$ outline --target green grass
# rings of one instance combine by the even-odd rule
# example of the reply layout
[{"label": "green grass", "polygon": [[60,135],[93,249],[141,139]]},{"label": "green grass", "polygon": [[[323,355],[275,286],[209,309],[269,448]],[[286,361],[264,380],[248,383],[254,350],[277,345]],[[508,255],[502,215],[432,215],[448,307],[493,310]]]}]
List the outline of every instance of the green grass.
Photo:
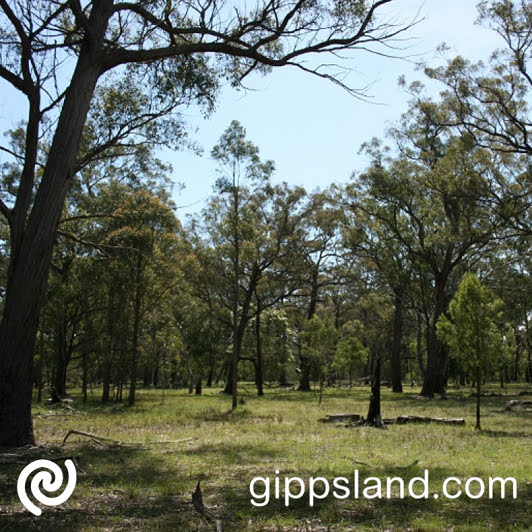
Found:
[{"label": "green grass", "polygon": [[[345,428],[343,424],[324,424],[316,421],[326,413],[351,412],[366,415],[369,390],[365,388],[326,390],[321,407],[314,394],[271,390],[262,398],[253,397],[251,384],[244,386],[246,403],[233,413],[229,412],[230,400],[213,389],[199,397],[180,392],[158,391],[139,391],[137,404],[131,408],[119,405],[102,406],[95,398],[84,405],[74,394],[77,416],[36,416],[34,426],[40,448],[29,450],[20,464],[0,464],[0,530],[214,530],[189,503],[197,481],[201,480],[205,504],[227,531],[254,530],[440,530],[471,531],[532,529],[532,415],[528,412],[502,412],[509,397],[482,398],[483,431],[474,431],[475,399],[468,396],[471,390],[451,391],[448,400],[418,401],[410,390],[401,395],[384,391],[382,411],[384,418],[407,414],[466,418],[467,426],[415,425],[391,425],[387,431],[369,428]],[[275,478],[275,469],[280,470],[279,477],[298,476],[306,481],[313,476],[352,478],[354,468],[359,470],[361,478],[399,476],[406,480],[430,470],[430,496],[428,500],[385,498],[379,500],[326,498],[310,508],[306,496],[287,507],[271,495],[270,505],[257,509],[250,504],[249,482],[256,476]],[[82,471],[72,498],[58,508],[45,508],[41,517],[34,517],[21,506],[16,494],[16,480],[23,466],[35,458],[75,456]],[[518,485],[518,499],[433,499],[433,493],[441,492],[442,480],[450,475],[464,479],[475,476],[486,480],[491,476],[515,477]],[[98,445],[85,437],[71,436],[64,448],[59,445],[70,428],[136,445]],[[49,408],[36,404],[34,412],[46,413]],[[184,439],[178,443],[156,443]]]}]

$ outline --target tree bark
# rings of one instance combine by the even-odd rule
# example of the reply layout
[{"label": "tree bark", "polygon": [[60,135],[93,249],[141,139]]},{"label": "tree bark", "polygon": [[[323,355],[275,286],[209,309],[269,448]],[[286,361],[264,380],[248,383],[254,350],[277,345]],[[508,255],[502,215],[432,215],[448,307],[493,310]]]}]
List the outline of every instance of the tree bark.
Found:
[{"label": "tree bark", "polygon": [[391,370],[392,392],[400,393],[403,391],[402,386],[401,349],[403,330],[403,310],[404,304],[402,292],[397,292],[395,296],[395,303],[393,329],[393,334],[391,360]]},{"label": "tree bark", "polygon": [[381,357],[377,355],[375,362],[375,367],[372,380],[370,401],[367,418],[367,424],[376,427],[382,428],[384,425],[381,416],[380,389],[381,361]]},{"label": "tree bark", "polygon": [[480,418],[481,420],[480,413],[481,388],[481,373],[480,366],[477,366],[476,375],[477,400],[476,401],[476,422],[475,429],[479,430],[481,429]]},{"label": "tree bark", "polygon": [[437,337],[436,330],[436,326],[440,317],[445,311],[447,307],[447,297],[445,291],[447,276],[441,275],[436,277],[435,296],[435,304],[432,318],[427,328],[427,363],[421,395],[427,397],[434,397],[435,394],[445,395],[448,350]]},{"label": "tree bark", "polygon": [[195,394],[197,395],[201,395],[202,393],[202,379],[201,377],[197,377],[195,385]]},{"label": "tree bark", "polygon": [[255,325],[256,341],[256,378],[257,394],[259,397],[264,395],[263,388],[263,366],[262,349],[261,326],[261,307],[260,300],[257,296],[257,309]]},{"label": "tree bark", "polygon": [[[0,442],[0,446],[16,446],[31,445],[35,444],[31,414],[32,380],[32,366],[38,323],[39,311],[43,301],[57,229],[67,192],[72,180],[82,132],[96,84],[102,72],[95,55],[100,51],[94,47],[94,42],[102,43],[110,14],[105,8],[109,2],[100,2],[98,7],[93,6],[89,20],[91,27],[93,42],[86,41],[81,48],[77,64],[67,91],[47,160],[29,218],[25,209],[16,211],[16,222],[12,228],[12,246],[8,269],[5,304],[0,327]],[[18,198],[15,210],[20,206]]]},{"label": "tree bark", "polygon": [[139,355],[138,350],[141,314],[142,294],[141,280],[142,274],[142,256],[139,251],[136,265],[134,311],[133,333],[132,344],[132,354],[130,378],[130,386],[128,398],[128,406],[133,406],[135,398],[137,380],[138,360]]}]

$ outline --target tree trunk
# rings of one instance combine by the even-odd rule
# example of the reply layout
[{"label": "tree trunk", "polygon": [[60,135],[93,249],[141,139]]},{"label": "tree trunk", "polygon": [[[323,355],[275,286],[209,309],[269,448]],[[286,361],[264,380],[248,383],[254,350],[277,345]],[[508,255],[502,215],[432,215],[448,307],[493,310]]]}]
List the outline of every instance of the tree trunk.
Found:
[{"label": "tree trunk", "polygon": [[103,356],[102,381],[102,402],[105,403],[110,400],[110,393],[111,377],[112,363],[115,345],[114,330],[115,311],[114,306],[114,291],[112,287],[109,287],[108,294],[107,321],[107,326],[108,344]]},{"label": "tree trunk", "polygon": [[56,352],[55,369],[53,385],[57,393],[60,397],[64,397],[66,394],[66,373],[68,360],[67,349],[67,333],[66,316],[61,316],[60,321],[56,329]]},{"label": "tree trunk", "polygon": [[197,395],[201,395],[202,393],[202,379],[203,378],[199,377],[196,379],[195,390],[195,394]]},{"label": "tree trunk", "polygon": [[446,309],[447,305],[447,299],[445,289],[447,278],[446,276],[441,275],[436,278],[435,295],[435,304],[432,318],[427,328],[427,363],[421,395],[428,397],[434,397],[435,394],[445,395],[447,362],[448,350],[437,337],[436,330],[436,326],[440,317]]},{"label": "tree trunk", "polygon": [[380,355],[376,357],[371,389],[371,393],[367,419],[367,423],[372,426],[382,428],[384,425],[381,416],[380,391],[381,380],[380,376],[381,372],[381,358]]},{"label": "tree trunk", "polygon": [[422,376],[424,377],[426,372],[426,368],[425,363],[423,357],[423,345],[422,341],[423,333],[423,320],[421,311],[418,311],[417,314],[416,342],[417,356],[419,366]]},{"label": "tree trunk", "polygon": [[480,411],[481,389],[481,374],[480,367],[477,367],[476,376],[476,387],[477,391],[476,410],[476,422],[475,429],[481,430],[480,417]]},{"label": "tree trunk", "polygon": [[261,310],[260,301],[257,296],[257,310],[255,326],[256,340],[256,378],[257,394],[259,397],[264,395],[263,388],[263,367],[262,350],[261,327]]},{"label": "tree trunk", "polygon": [[395,304],[393,328],[393,334],[391,360],[391,374],[392,388],[393,392],[401,393],[402,391],[401,349],[403,330],[403,309],[404,305],[402,292],[398,292],[395,296]]},{"label": "tree trunk", "polygon": [[130,388],[128,398],[128,406],[133,406],[135,398],[137,380],[138,358],[138,346],[141,314],[142,292],[141,282],[142,272],[142,256],[139,251],[136,267],[134,312],[132,354],[130,378]]},{"label": "tree trunk", "polygon": [[11,248],[6,287],[5,303],[0,328],[0,442],[0,446],[16,446],[31,445],[35,444],[31,412],[32,380],[32,365],[40,308],[43,301],[57,229],[68,190],[74,175],[74,169],[82,132],[96,84],[101,73],[101,68],[94,56],[100,52],[94,44],[102,42],[108,23],[107,3],[98,8],[93,6],[89,20],[92,42],[85,41],[81,47],[79,58],[66,94],[46,163],[30,214],[26,216],[30,199],[19,193],[14,211],[14,220],[11,229]]},{"label": "tree trunk", "polygon": [[[222,393],[226,394],[227,395],[232,395],[233,390],[232,379],[233,375],[232,364],[232,355],[231,358],[225,366],[226,378],[226,380],[224,388]],[[224,370],[224,367],[222,367],[222,374]]]},{"label": "tree trunk", "polygon": [[298,389],[300,391],[309,392],[311,391],[310,366],[308,359],[300,354],[300,381]]},{"label": "tree trunk", "polygon": [[279,386],[287,386],[286,361],[287,357],[286,348],[286,339],[284,333],[281,339],[280,352],[279,375]]},{"label": "tree trunk", "polygon": [[[39,357],[37,369],[37,403],[40,403],[42,400],[42,393],[44,381],[43,377],[44,363],[44,333],[41,322],[41,327],[39,337]],[[43,318],[41,315],[41,321]]]}]

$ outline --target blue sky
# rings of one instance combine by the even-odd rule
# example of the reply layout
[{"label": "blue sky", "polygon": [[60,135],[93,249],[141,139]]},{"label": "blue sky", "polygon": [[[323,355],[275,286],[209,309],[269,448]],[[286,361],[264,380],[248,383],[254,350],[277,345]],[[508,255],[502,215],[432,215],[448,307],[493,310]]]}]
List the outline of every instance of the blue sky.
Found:
[{"label": "blue sky", "polygon": [[[386,130],[406,109],[408,97],[397,85],[398,76],[404,75],[409,82],[423,78],[422,73],[416,71],[412,61],[422,59],[431,65],[440,64],[443,60],[435,51],[439,44],[446,42],[450,48],[449,56],[460,54],[474,60],[486,58],[501,43],[494,32],[473,24],[477,16],[475,0],[397,0],[387,5],[384,16],[407,22],[415,18],[418,11],[423,20],[408,32],[409,40],[401,44],[406,48],[401,54],[411,57],[411,61],[384,58],[361,51],[352,54],[344,64],[353,70],[348,79],[349,86],[361,87],[374,83],[369,92],[373,103],[357,100],[336,85],[292,68],[278,69],[265,77],[253,76],[246,81],[251,90],[243,91],[226,88],[221,93],[215,113],[205,121],[193,107],[184,111],[193,140],[203,147],[204,155],[200,157],[191,152],[162,151],[158,156],[173,166],[172,180],[186,185],[184,190],[174,195],[180,217],[198,211],[211,193],[216,176],[215,164],[209,157],[210,150],[232,120],[238,120],[246,128],[249,139],[259,146],[262,158],[275,160],[276,166],[275,180],[306,186],[308,191],[334,182],[345,182],[354,171],[363,169],[367,161],[357,153],[361,144],[375,136],[382,137]],[[24,118],[24,107],[18,104],[20,100],[0,82],[0,127],[3,132]]]},{"label": "blue sky", "polygon": [[[423,77],[410,61],[384,58],[358,51],[349,58],[348,66],[356,70],[349,76],[349,85],[358,87],[373,83],[370,93],[372,104],[356,100],[336,85],[294,69],[280,69],[265,77],[254,77],[247,81],[254,91],[223,90],[216,112],[207,121],[194,114],[187,114],[191,131],[197,130],[193,136],[206,150],[201,158],[189,152],[161,153],[161,157],[174,165],[173,180],[185,183],[185,190],[174,195],[180,217],[200,210],[204,200],[211,194],[215,176],[215,164],[209,157],[209,152],[231,120],[238,120],[246,128],[248,138],[259,147],[262,159],[273,159],[276,164],[275,180],[304,186],[309,190],[348,180],[353,171],[363,169],[367,161],[357,153],[361,144],[375,136],[381,137],[385,131],[406,109],[408,97],[396,84],[401,74],[410,82]],[[402,44],[409,48],[402,53],[417,61],[422,59],[432,65],[442,64],[442,56],[435,52],[439,44],[446,42],[450,48],[449,57],[460,54],[473,60],[484,59],[501,44],[494,32],[475,25],[477,14],[475,0],[428,0],[424,3],[414,0],[399,0],[389,13],[406,21],[411,20],[419,9],[422,20],[407,35],[411,38]]]}]

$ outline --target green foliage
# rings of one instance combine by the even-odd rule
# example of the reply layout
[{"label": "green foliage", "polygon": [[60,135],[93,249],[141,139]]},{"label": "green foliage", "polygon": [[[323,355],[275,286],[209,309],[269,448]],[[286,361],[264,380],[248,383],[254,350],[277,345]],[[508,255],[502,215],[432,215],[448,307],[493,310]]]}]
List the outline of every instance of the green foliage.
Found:
[{"label": "green foliage", "polygon": [[488,288],[484,286],[475,274],[466,274],[463,278],[454,297],[449,305],[448,317],[443,314],[437,325],[438,336],[451,347],[453,353],[460,361],[464,369],[476,372],[480,370],[487,371],[500,364],[508,357],[508,341],[506,337],[508,331],[503,322],[503,302],[492,294]]},{"label": "green foliage", "polygon": [[336,355],[332,366],[334,370],[348,369],[350,376],[354,368],[361,368],[368,362],[369,356],[369,348],[365,347],[360,339],[362,335],[362,326],[360,322],[356,321],[351,321],[344,324],[340,331],[340,337],[336,345]]},{"label": "green foliage", "polygon": [[316,315],[307,322],[300,336],[302,347],[302,353],[310,362],[313,367],[317,370],[320,376],[326,374],[332,363],[338,339],[338,332],[329,318],[322,318]]}]

